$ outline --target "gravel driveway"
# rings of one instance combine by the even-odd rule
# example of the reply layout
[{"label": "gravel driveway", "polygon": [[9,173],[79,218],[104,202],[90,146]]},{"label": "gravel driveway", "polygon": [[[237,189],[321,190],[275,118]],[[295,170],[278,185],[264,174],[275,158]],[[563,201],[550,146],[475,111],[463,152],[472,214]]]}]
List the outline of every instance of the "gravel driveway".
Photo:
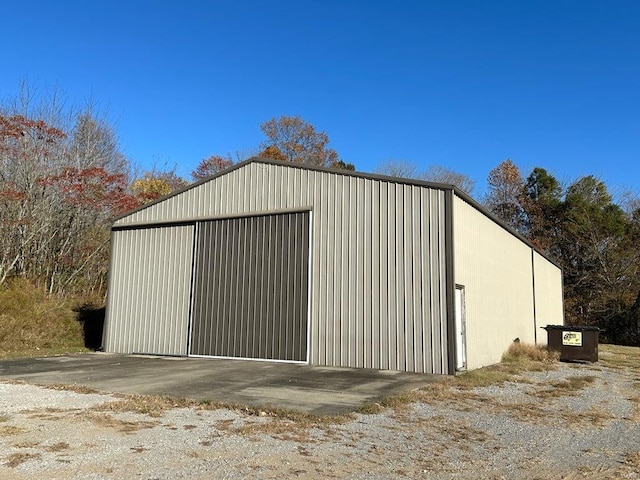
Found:
[{"label": "gravel driveway", "polygon": [[[268,412],[219,409],[206,405],[165,404],[161,411],[150,407],[148,413],[138,413],[140,398],[67,391],[22,384],[0,383],[0,479],[92,479],[335,478],[374,479],[399,478],[487,479],[566,478],[639,478],[640,464],[640,372],[635,368],[603,363],[592,365],[560,364],[551,371],[528,373],[505,385],[466,389],[440,384],[426,386],[416,402],[386,408],[375,414],[356,414],[336,419],[308,417],[289,419]],[[137,408],[127,408],[133,402]]]}]

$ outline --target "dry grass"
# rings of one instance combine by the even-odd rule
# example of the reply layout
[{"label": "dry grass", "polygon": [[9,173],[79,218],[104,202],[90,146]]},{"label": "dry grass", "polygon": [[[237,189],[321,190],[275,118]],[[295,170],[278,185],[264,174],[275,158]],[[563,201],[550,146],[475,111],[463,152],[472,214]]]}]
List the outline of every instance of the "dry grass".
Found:
[{"label": "dry grass", "polygon": [[[412,392],[407,392],[360,407],[358,413],[375,414],[389,408],[395,409],[394,418],[407,426],[413,421],[408,406],[413,403],[444,403],[460,411],[473,411],[480,409],[510,416],[524,422],[542,423],[574,428],[601,426],[608,424],[615,417],[603,406],[592,407],[584,411],[568,412],[534,400],[574,396],[593,386],[598,377],[593,375],[575,375],[559,381],[537,384],[523,378],[525,372],[550,370],[557,368],[557,353],[548,351],[544,348],[520,344],[514,344],[505,354],[500,364],[464,373],[455,377],[444,378],[442,382],[431,384]],[[497,398],[487,397],[469,390],[474,388],[505,383],[513,382],[533,384],[529,394],[534,397],[531,401],[503,403]],[[640,412],[640,398],[638,398],[638,412]]]},{"label": "dry grass", "polygon": [[4,466],[11,468],[14,468],[30,460],[40,459],[41,455],[38,453],[29,453],[21,452],[19,453],[15,453],[8,456],[4,458],[5,461]]},{"label": "dry grass", "polygon": [[121,433],[129,434],[144,429],[152,428],[160,424],[159,422],[143,421],[126,421],[119,419],[107,414],[103,414],[92,412],[82,413],[81,417],[87,419],[97,426],[114,429]]},{"label": "dry grass", "polygon": [[76,316],[71,306],[64,301],[48,295],[40,288],[23,279],[16,279],[9,282],[0,289],[0,358],[11,358],[19,356],[39,356],[53,352],[63,352],[84,350],[84,343],[82,327],[76,320]]},{"label": "dry grass", "polygon": [[28,358],[36,358],[58,356],[79,353],[85,353],[91,351],[84,347],[66,346],[60,346],[49,348],[39,347],[28,349],[16,349],[8,351],[0,351],[0,360],[6,360]]},{"label": "dry grass", "polygon": [[573,411],[562,412],[562,417],[565,426],[582,427],[595,427],[593,426],[604,427],[616,418],[608,411],[601,406],[594,406],[586,410],[577,412]]},{"label": "dry grass", "polygon": [[447,377],[443,377],[441,381],[437,383],[432,383],[418,389],[411,391],[403,392],[387,397],[381,399],[377,402],[367,403],[358,408],[355,412],[363,414],[376,414],[388,409],[393,409],[397,411],[407,410],[411,404],[416,403],[436,404],[443,402],[455,402],[457,408],[464,410],[470,401],[477,400],[479,396],[472,392],[466,391],[467,389],[460,386],[461,383],[459,378]]},{"label": "dry grass", "polygon": [[544,387],[533,394],[540,398],[554,398],[566,396],[574,396],[584,389],[591,385],[597,380],[597,376],[570,376],[563,380],[539,384]]},{"label": "dry grass", "polygon": [[634,392],[629,392],[625,399],[630,402],[633,408],[632,414],[626,419],[636,423],[640,423],[640,393],[633,391]]},{"label": "dry grass", "polygon": [[629,453],[625,455],[625,464],[635,469],[636,470],[640,470],[640,452],[632,452],[634,453]]},{"label": "dry grass", "polygon": [[97,394],[102,393],[97,390],[90,387],[85,386],[76,384],[54,384],[52,385],[46,385],[46,388],[61,391],[69,391],[80,394]]},{"label": "dry grass", "polygon": [[554,420],[554,412],[549,409],[547,405],[538,403],[518,402],[512,402],[508,403],[493,403],[488,406],[494,413],[504,413],[522,422],[533,423],[541,423],[557,421],[557,419]]},{"label": "dry grass", "polygon": [[631,347],[612,345],[599,345],[599,363],[603,366],[610,368],[624,370],[633,370],[640,373],[640,348],[636,347]]},{"label": "dry grass", "polygon": [[92,411],[120,413],[130,412],[148,415],[152,417],[162,417],[168,411],[178,408],[190,408],[204,410],[228,409],[246,417],[266,417],[277,422],[293,422],[303,428],[309,428],[316,425],[338,424],[343,423],[353,418],[349,415],[337,416],[320,416],[292,410],[261,407],[252,407],[241,405],[221,402],[199,401],[191,399],[150,395],[127,395],[119,400],[108,402],[92,407]]},{"label": "dry grass", "polygon": [[502,362],[507,364],[523,366],[528,369],[538,367],[542,364],[557,361],[558,357],[558,352],[550,351],[544,346],[539,346],[518,342],[512,344],[502,356]]},{"label": "dry grass", "polygon": [[633,408],[633,412],[627,420],[640,424],[640,348],[634,347],[611,345],[606,344],[599,346],[599,364],[604,367],[609,368],[629,376],[633,379],[634,383],[626,392],[625,399],[631,403]]},{"label": "dry grass", "polygon": [[0,437],[3,437],[17,435],[24,433],[26,430],[22,428],[10,425],[2,425],[4,426],[0,426]]},{"label": "dry grass", "polygon": [[[178,408],[189,408],[205,410],[215,410],[223,408],[233,411],[245,417],[258,417],[260,420],[242,422],[238,425],[234,425],[234,420],[223,420],[216,423],[216,430],[257,438],[261,435],[268,435],[277,439],[304,442],[310,441],[309,430],[315,427],[322,430],[326,430],[332,426],[344,423],[353,418],[349,415],[335,416],[320,416],[292,410],[253,407],[205,401],[201,402],[195,400],[162,396],[128,395],[117,401],[103,403],[92,408],[92,412],[102,412],[121,413],[130,412],[148,415],[152,417],[162,417],[167,411]],[[146,428],[157,425],[152,422],[143,423],[132,425],[116,425],[122,430],[140,427]]]},{"label": "dry grass", "polygon": [[519,421],[528,423],[552,425],[564,428],[583,428],[604,427],[616,418],[607,410],[601,406],[594,406],[585,410],[577,411],[555,408],[551,405],[532,403],[514,402],[516,403],[495,404],[487,405],[487,408],[496,413],[503,413],[508,415]]},{"label": "dry grass", "polygon": [[540,371],[551,370],[557,368],[558,352],[548,351],[546,347],[530,345],[522,343],[513,343],[507,351],[503,354],[501,363],[463,373],[457,377],[456,387],[465,388],[475,388],[498,384],[516,380],[523,381],[518,377],[525,372]]},{"label": "dry grass", "polygon": [[495,365],[463,373],[454,377],[443,377],[441,381],[410,392],[405,392],[382,399],[377,402],[365,404],[355,411],[364,414],[372,414],[379,413],[387,408],[398,409],[406,408],[412,403],[420,402],[424,403],[455,402],[456,408],[463,410],[470,408],[469,402],[476,401],[484,401],[479,396],[467,390],[513,381],[523,382],[522,373],[530,371],[543,371],[556,368],[558,356],[557,352],[549,352],[544,348],[515,342],[504,355],[500,364]]},{"label": "dry grass", "polygon": [[[311,426],[292,421],[284,420],[275,420],[269,419],[264,422],[247,422],[238,426],[228,428],[232,433],[243,436],[256,437],[260,435],[267,435],[273,438],[286,441],[292,441],[302,443],[308,443],[312,441],[309,431]],[[322,424],[321,428],[327,427]]]},{"label": "dry grass", "polygon": [[22,441],[20,442],[16,442],[11,445],[15,448],[27,449],[28,448],[35,448],[39,446],[41,442],[35,441]]},{"label": "dry grass", "polygon": [[451,418],[440,415],[432,417],[421,417],[408,413],[397,413],[392,417],[402,425],[401,431],[405,434],[419,431],[421,435],[428,435],[431,441],[435,444],[440,444],[439,436],[446,438],[447,443],[460,443],[467,444],[471,442],[478,442],[483,443],[489,441],[492,436],[485,431],[475,428],[466,421]]},{"label": "dry grass", "polygon": [[202,404],[194,400],[164,396],[150,395],[125,395],[121,400],[106,402],[91,408],[92,410],[100,412],[109,412],[120,413],[129,412],[143,414],[153,417],[162,417],[167,411],[178,408],[187,408],[200,406]]},{"label": "dry grass", "polygon": [[[108,413],[91,409],[87,410],[79,409],[65,409],[45,408],[26,412],[29,418],[50,421],[59,421],[78,422],[80,421],[89,422],[96,426],[113,429],[126,434],[135,432],[143,429],[152,428],[160,424],[156,421],[148,421],[144,420],[138,421],[128,421],[119,419]],[[59,444],[56,446],[60,447],[63,445]]]},{"label": "dry grass", "polygon": [[222,420],[217,422],[215,426],[217,430],[255,438],[261,435],[268,435],[277,439],[305,443],[313,441],[310,435],[312,428],[322,431],[326,434],[330,434],[333,427],[353,419],[352,415],[334,416],[322,416],[287,410],[275,410],[268,413],[263,411],[259,418],[236,423],[232,420]]},{"label": "dry grass", "polygon": [[49,407],[39,408],[35,409],[27,410],[22,413],[27,413],[29,418],[45,420],[57,420],[68,417],[68,416],[78,412],[78,409],[65,409]]},{"label": "dry grass", "polygon": [[64,451],[70,448],[69,444],[65,442],[58,442],[58,443],[48,446],[45,447],[45,450],[50,453],[54,453]]},{"label": "dry grass", "polygon": [[625,453],[621,466],[617,467],[612,467],[604,465],[593,467],[581,466],[574,472],[562,477],[563,480],[604,480],[628,478],[637,478],[638,471],[640,470],[640,452]]}]

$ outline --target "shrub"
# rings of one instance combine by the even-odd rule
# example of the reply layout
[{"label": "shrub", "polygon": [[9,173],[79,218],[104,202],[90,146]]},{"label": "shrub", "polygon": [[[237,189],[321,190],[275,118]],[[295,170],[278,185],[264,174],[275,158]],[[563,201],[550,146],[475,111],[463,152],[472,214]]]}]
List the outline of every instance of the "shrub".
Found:
[{"label": "shrub", "polygon": [[549,351],[547,350],[546,346],[539,346],[517,342],[512,344],[502,357],[502,362],[509,364],[522,364],[524,365],[532,363],[544,363],[556,361],[558,357],[557,352]]}]

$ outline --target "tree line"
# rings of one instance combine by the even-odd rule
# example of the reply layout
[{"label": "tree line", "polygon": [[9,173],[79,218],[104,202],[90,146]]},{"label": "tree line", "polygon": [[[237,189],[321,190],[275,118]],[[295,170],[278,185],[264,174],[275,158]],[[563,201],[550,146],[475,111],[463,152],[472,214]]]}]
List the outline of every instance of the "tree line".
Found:
[{"label": "tree line", "polygon": [[[123,153],[113,126],[91,103],[80,107],[67,107],[56,94],[43,99],[31,94],[27,86],[18,99],[6,101],[0,104],[0,288],[11,278],[27,278],[51,294],[65,296],[104,297],[108,265],[110,225],[117,216],[176,191],[231,166],[235,163],[231,156],[213,155],[201,160],[191,174],[191,180],[180,177],[174,169],[153,169],[136,174],[136,167]],[[334,149],[330,148],[328,136],[297,116],[281,116],[260,124],[265,140],[247,156],[260,156],[286,161],[353,170],[354,166],[343,161]]]},{"label": "tree line", "polygon": [[571,324],[595,325],[605,329],[604,336],[614,343],[640,345],[640,241],[640,199],[631,193],[617,203],[603,181],[589,174],[564,185],[544,168],[535,167],[525,179],[516,164],[506,159],[490,172],[488,179],[488,192],[484,202],[488,209],[499,219],[529,240],[563,269],[563,275],[566,321]]},{"label": "tree line", "polygon": [[[354,165],[343,160],[329,144],[329,136],[298,116],[275,117],[259,125],[265,140],[246,156],[212,155],[201,160],[188,179],[180,177],[174,169],[153,169],[139,173],[122,151],[113,126],[91,103],[78,108],[67,108],[54,98],[37,103],[27,94],[17,100],[0,104],[0,287],[13,276],[27,278],[54,295],[104,295],[108,268],[110,225],[115,217],[225,169],[252,155],[284,161],[353,170]],[[488,192],[482,202],[497,218],[531,242],[563,268],[566,317],[569,323],[595,325],[606,329],[606,337],[617,343],[640,345],[640,248],[640,199],[633,195],[617,203],[603,181],[593,176],[583,176],[565,186],[544,168],[535,167],[525,179],[514,162],[506,159],[491,171],[487,180]],[[375,172],[389,176],[415,178],[454,185],[471,194],[475,183],[469,176],[435,164],[422,171],[414,162],[388,161],[379,165]]]}]

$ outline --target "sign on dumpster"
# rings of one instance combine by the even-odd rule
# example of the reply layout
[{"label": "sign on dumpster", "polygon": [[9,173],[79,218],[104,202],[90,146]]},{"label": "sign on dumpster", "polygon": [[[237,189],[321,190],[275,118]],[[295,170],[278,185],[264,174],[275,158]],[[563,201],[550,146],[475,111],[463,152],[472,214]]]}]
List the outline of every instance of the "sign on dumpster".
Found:
[{"label": "sign on dumpster", "polygon": [[562,341],[562,345],[567,346],[582,346],[582,332],[567,331],[563,333]]}]

